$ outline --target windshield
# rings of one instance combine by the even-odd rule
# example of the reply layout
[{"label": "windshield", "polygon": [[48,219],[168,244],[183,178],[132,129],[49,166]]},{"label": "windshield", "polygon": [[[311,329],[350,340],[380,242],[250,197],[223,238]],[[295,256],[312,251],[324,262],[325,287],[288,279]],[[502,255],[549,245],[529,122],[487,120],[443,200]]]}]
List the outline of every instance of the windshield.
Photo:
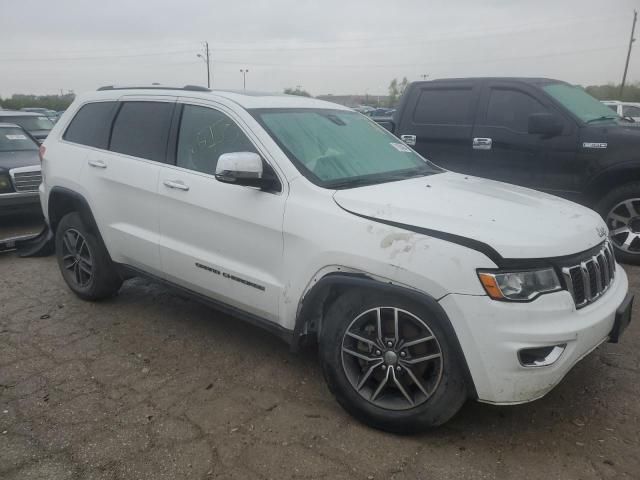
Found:
[{"label": "windshield", "polygon": [[25,132],[18,128],[12,127],[0,127],[0,152],[19,151],[38,150],[38,147],[30,137],[25,134]]},{"label": "windshield", "polygon": [[25,129],[30,132],[39,130],[43,130],[47,131],[52,129],[54,125],[52,121],[45,116],[28,116],[16,116],[15,117],[5,116],[0,117],[0,120],[4,123],[13,123],[19,125]]},{"label": "windshield", "polygon": [[588,123],[597,121],[616,120],[621,119],[609,106],[605,105],[590,95],[583,88],[559,83],[546,86],[542,89],[553,97],[582,121]]},{"label": "windshield", "polygon": [[397,138],[361,114],[349,111],[321,109],[268,109],[251,112],[285,152],[300,171],[314,183],[327,188],[345,188],[437,173],[442,172],[440,168],[426,161]]}]

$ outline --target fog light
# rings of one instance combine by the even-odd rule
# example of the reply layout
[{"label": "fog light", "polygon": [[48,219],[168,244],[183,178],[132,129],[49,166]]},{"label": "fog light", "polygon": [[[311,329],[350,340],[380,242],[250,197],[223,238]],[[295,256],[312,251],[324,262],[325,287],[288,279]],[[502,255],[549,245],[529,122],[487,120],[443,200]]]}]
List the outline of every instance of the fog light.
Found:
[{"label": "fog light", "polygon": [[10,180],[8,176],[6,175],[0,175],[0,193],[4,193],[13,191],[12,185]]},{"label": "fog light", "polygon": [[551,365],[557,361],[564,351],[567,345],[565,342],[563,344],[541,347],[523,349],[518,352],[518,357],[522,366],[529,367],[542,367]]}]

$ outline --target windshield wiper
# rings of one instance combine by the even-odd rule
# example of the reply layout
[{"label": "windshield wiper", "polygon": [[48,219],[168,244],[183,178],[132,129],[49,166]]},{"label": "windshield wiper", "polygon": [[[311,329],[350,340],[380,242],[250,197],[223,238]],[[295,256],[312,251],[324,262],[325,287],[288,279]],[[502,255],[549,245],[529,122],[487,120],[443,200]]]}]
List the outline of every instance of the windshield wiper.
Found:
[{"label": "windshield wiper", "polygon": [[385,177],[385,180],[391,180],[412,178],[415,177],[431,175],[436,173],[428,169],[415,169],[417,170],[412,170],[400,172],[395,173]]},{"label": "windshield wiper", "polygon": [[606,116],[602,116],[587,120],[586,122],[587,124],[598,121],[611,120],[615,120],[619,117],[615,116],[610,116],[604,115]]},{"label": "windshield wiper", "polygon": [[430,175],[436,173],[427,169],[422,169],[418,170],[411,170],[392,173],[382,176],[363,178],[355,178],[347,179],[326,184],[325,187],[335,189],[364,186],[383,183],[417,177]]},{"label": "windshield wiper", "polygon": [[364,178],[353,178],[351,179],[346,179],[341,181],[331,182],[324,185],[326,188],[335,189],[350,188],[369,185],[382,182],[378,179]]}]

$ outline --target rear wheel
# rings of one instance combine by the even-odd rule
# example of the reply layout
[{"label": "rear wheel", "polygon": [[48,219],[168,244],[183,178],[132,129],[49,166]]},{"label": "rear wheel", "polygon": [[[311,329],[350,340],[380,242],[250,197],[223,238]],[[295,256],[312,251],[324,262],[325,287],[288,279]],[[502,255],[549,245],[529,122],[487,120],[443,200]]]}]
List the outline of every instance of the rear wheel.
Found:
[{"label": "rear wheel", "polygon": [[99,300],[115,295],[122,284],[122,280],[115,268],[103,243],[86,227],[78,213],[74,212],[65,215],[57,226],[55,238],[56,254],[58,262],[63,278],[72,291],[81,298],[88,300]]},{"label": "rear wheel", "polygon": [[617,188],[608,193],[598,204],[596,208],[606,222],[609,229],[611,242],[615,248],[616,258],[621,262],[633,264],[640,264],[640,183],[631,183]]},{"label": "rear wheel", "polygon": [[460,359],[437,315],[424,305],[392,295],[352,291],[344,294],[330,307],[323,326],[320,343],[323,371],[330,389],[340,404],[355,417],[376,428],[401,433],[410,433],[439,425],[450,419],[459,409],[467,398],[466,382]]}]

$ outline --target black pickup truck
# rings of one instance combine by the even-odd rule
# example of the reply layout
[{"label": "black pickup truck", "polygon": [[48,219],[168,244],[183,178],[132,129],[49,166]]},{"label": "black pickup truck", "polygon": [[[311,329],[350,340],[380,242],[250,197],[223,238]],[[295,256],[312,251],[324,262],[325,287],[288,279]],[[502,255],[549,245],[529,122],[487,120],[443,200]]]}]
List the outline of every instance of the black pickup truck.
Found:
[{"label": "black pickup truck", "polygon": [[580,88],[561,81],[541,78],[465,78],[415,82],[408,86],[393,117],[377,121],[431,161],[449,170],[525,186],[570,199],[596,209],[606,221],[620,261],[640,264],[640,124],[621,117]]}]

